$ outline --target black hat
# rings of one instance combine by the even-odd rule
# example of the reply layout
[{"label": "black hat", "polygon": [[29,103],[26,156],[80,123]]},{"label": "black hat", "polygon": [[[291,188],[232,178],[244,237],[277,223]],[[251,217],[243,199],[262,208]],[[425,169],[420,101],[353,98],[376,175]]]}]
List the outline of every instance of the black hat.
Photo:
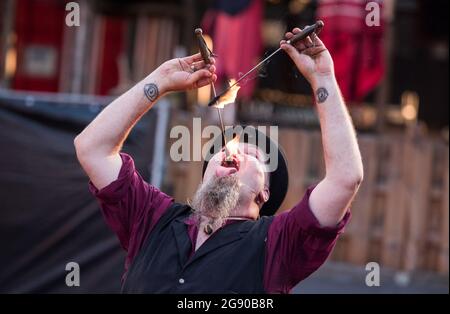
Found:
[{"label": "black hat", "polygon": [[[246,143],[250,142],[255,144],[269,156],[269,165],[270,163],[270,157],[276,149],[278,158],[278,161],[276,169],[270,173],[270,184],[269,188],[270,194],[268,201],[263,205],[260,211],[260,216],[268,216],[272,215],[277,211],[284,199],[287,192],[288,184],[288,175],[286,159],[280,146],[274,142],[271,138],[252,126],[234,126],[236,127],[226,129],[225,135],[228,140],[233,138],[238,133],[238,129],[241,128],[245,131],[241,135],[240,141]],[[214,148],[222,148],[225,144],[225,142],[222,134],[211,141],[212,144],[205,159],[203,166],[202,177],[212,156],[219,152],[217,149],[215,152]],[[265,147],[260,145],[265,142]]]}]

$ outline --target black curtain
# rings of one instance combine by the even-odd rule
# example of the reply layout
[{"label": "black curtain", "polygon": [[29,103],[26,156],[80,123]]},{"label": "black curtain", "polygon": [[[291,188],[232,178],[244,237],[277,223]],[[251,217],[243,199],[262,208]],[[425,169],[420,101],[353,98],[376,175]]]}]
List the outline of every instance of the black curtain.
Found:
[{"label": "black curtain", "polygon": [[[125,254],[113,232],[106,226],[95,198],[88,192],[88,179],[77,161],[73,144],[74,137],[104,108],[102,104],[67,103],[41,100],[37,97],[0,97],[0,292],[7,293],[100,293],[119,292]],[[149,167],[152,157],[152,146],[156,115],[151,110],[134,129],[124,147],[124,151],[133,155],[137,167],[144,178],[150,178]],[[65,279],[67,272],[65,268],[68,262],[77,262],[80,266],[80,287],[66,287]]]}]

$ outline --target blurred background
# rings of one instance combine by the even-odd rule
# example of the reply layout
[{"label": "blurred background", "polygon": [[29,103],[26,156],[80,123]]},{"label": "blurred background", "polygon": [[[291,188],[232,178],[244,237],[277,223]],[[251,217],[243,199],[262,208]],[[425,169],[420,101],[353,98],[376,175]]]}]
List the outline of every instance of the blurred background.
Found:
[{"label": "blurred background", "polygon": [[[231,78],[237,79],[261,59],[275,50],[287,30],[311,24],[319,18],[326,22],[321,36],[334,58],[337,78],[358,132],[365,169],[365,180],[353,207],[353,218],[329,259],[321,269],[294,289],[293,293],[448,293],[449,256],[448,41],[449,1],[401,0],[380,1],[348,0],[170,0],[160,1],[78,0],[66,10],[69,0],[2,0],[0,4],[0,262],[0,293],[39,292],[46,293],[119,292],[124,255],[114,234],[105,225],[96,201],[88,192],[87,178],[76,161],[73,139],[110,101],[146,76],[165,60],[199,52],[193,29],[202,27],[208,45],[216,53],[219,78],[217,89],[222,90]],[[279,211],[287,210],[297,203],[307,187],[323,178],[324,168],[318,120],[314,110],[309,86],[284,53],[280,53],[244,83],[235,105],[225,107],[225,124],[279,125],[278,139],[285,151],[289,164],[290,178],[288,195]],[[194,117],[202,117],[202,126],[218,123],[215,110],[206,107],[212,92],[208,87],[195,91],[169,95],[161,100],[138,124],[125,144],[124,150],[132,155],[142,176],[181,203],[193,195],[201,179],[201,162],[171,162],[168,152],[174,140],[169,137],[172,126],[183,125],[192,130]],[[81,287],[67,287],[65,265],[70,262],[80,263]],[[376,261],[381,267],[380,287],[367,287],[365,265]],[[367,25],[365,18],[377,8],[381,10],[374,26]],[[79,26],[69,26],[78,21],[71,14],[74,4],[79,10]]]}]

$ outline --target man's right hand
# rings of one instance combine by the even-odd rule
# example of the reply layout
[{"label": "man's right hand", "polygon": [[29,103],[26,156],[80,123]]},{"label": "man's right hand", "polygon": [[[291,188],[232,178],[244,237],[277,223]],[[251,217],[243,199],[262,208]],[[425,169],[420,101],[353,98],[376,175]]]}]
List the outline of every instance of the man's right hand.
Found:
[{"label": "man's right hand", "polygon": [[199,53],[191,56],[169,60],[164,63],[156,69],[154,74],[156,74],[158,78],[160,90],[162,93],[176,91],[181,91],[199,88],[207,85],[212,82],[216,81],[217,77],[215,73],[216,67],[214,66],[215,60],[211,57],[211,64],[206,64]]},{"label": "man's right hand", "polygon": [[182,91],[206,86],[217,79],[213,57],[210,65],[205,65],[200,54],[170,60],[164,63],[135,86],[109,104],[75,139],[76,152],[79,160],[84,169],[96,187],[100,189],[106,186],[117,178],[122,165],[122,161],[119,153],[127,136],[135,124],[155,103],[164,94],[171,91]]}]

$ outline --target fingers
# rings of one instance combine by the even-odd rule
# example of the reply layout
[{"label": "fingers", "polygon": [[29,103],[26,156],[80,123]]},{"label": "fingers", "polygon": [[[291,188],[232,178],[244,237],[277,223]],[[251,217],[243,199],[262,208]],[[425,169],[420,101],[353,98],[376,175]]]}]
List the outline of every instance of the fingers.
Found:
[{"label": "fingers", "polygon": [[204,68],[205,66],[205,62],[203,61],[196,61],[198,62],[193,62],[190,66],[190,70],[193,72],[195,72],[199,70]]},{"label": "fingers", "polygon": [[[318,38],[317,34],[313,33],[312,35],[308,36],[304,39],[292,45],[294,47],[300,52],[302,52],[306,49],[318,46],[322,46],[323,49],[324,47],[322,41]],[[285,35],[286,40],[282,40],[279,45],[282,46],[286,44],[286,41],[290,39],[295,35],[303,31],[299,28],[294,28],[291,32],[287,32]],[[283,48],[283,49],[287,51],[287,47]]]},{"label": "fingers", "polygon": [[199,88],[208,85],[217,80],[217,75],[215,74],[214,73],[211,77],[207,78],[203,78],[198,81],[197,80],[196,87]]},{"label": "fingers", "polygon": [[327,50],[325,47],[321,46],[315,46],[317,47],[312,47],[308,48],[301,52],[304,54],[314,58],[314,57]]},{"label": "fingers", "polygon": [[[299,32],[300,32],[300,29],[296,28],[292,31],[294,32],[288,32],[285,34],[285,38],[288,40],[292,38],[293,36]],[[306,48],[307,48],[304,42],[303,41],[299,41],[301,42],[298,42],[294,45],[290,45],[296,48],[301,51],[302,50]],[[283,40],[279,43],[286,43],[286,40]]]},{"label": "fingers", "polygon": [[289,44],[284,40],[282,42],[281,40],[280,47],[293,59],[297,56],[299,55],[299,51],[296,48]]},{"label": "fingers", "polygon": [[193,86],[195,87],[199,87],[204,86],[216,80],[217,76],[208,70],[204,69],[198,71],[191,74],[188,79],[188,84]]},{"label": "fingers", "polygon": [[[196,54],[182,58],[183,60],[189,64],[189,65],[194,63],[195,62],[204,62],[204,61],[200,53],[198,53]],[[214,57],[210,57],[211,64],[215,64],[215,59]]]},{"label": "fingers", "polygon": [[294,57],[300,51],[297,51],[297,49],[299,50],[307,48],[302,43],[298,43],[295,48],[293,45],[287,43],[287,40],[291,39],[294,35],[294,33],[292,32],[287,32],[285,35],[286,40],[281,40],[280,43],[280,47],[288,53],[290,57]]},{"label": "fingers", "polygon": [[216,67],[212,64],[205,64],[205,62],[203,61],[197,61],[199,62],[194,62],[190,65],[190,69],[192,72],[196,72],[197,71],[205,68],[211,72],[215,72]]},{"label": "fingers", "polygon": [[314,46],[320,46],[326,49],[325,45],[324,44],[321,40],[318,35],[314,33],[312,36],[312,38]]},{"label": "fingers", "polygon": [[201,61],[202,59],[202,57],[200,53],[198,53],[196,54],[182,58],[184,62],[185,61],[189,64],[190,64],[197,61]]},{"label": "fingers", "polygon": [[[308,48],[313,46],[313,43],[310,36],[308,36],[302,41],[304,45],[305,46]],[[294,28],[293,31],[294,34],[297,34],[301,32],[301,29],[299,28]]]}]

